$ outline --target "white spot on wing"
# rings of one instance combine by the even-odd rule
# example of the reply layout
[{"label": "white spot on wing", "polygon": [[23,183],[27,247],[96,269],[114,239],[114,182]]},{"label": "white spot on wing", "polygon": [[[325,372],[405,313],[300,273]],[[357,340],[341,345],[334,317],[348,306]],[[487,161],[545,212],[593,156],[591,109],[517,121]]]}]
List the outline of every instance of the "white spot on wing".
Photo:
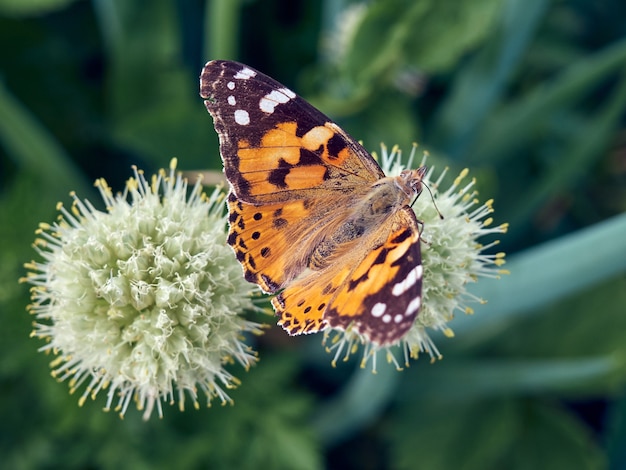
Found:
[{"label": "white spot on wing", "polygon": [[227,84],[227,88],[230,90],[234,90],[235,86],[235,83],[233,81],[229,81]]},{"label": "white spot on wing", "polygon": [[386,314],[382,317],[382,321],[385,323],[389,323],[391,320],[391,315],[387,314]]},{"label": "white spot on wing", "polygon": [[292,99],[296,97],[296,95],[294,92],[287,88],[282,88],[278,91],[280,91],[286,95],[287,95],[289,99]]},{"label": "white spot on wing", "polygon": [[247,67],[245,67],[236,73],[234,77],[235,79],[239,79],[246,80],[255,76],[256,72]]},{"label": "white spot on wing", "polygon": [[235,122],[240,125],[248,125],[250,121],[250,118],[248,112],[244,110],[238,109],[240,110],[236,110],[234,114]]},{"label": "white spot on wing", "polygon": [[291,99],[295,97],[295,93],[290,90],[286,88],[281,88],[277,90],[273,90],[262,98],[259,103],[259,107],[264,113],[271,114],[273,113],[276,106],[282,103],[287,103]]},{"label": "white spot on wing", "polygon": [[410,289],[422,276],[423,269],[421,265],[417,265],[408,273],[404,280],[395,284],[392,290],[392,294],[397,297],[401,295]]},{"label": "white spot on wing", "polygon": [[233,95],[229,95],[227,99],[228,103],[229,104],[233,106],[236,104],[236,100],[234,96]]},{"label": "white spot on wing", "polygon": [[387,307],[387,305],[379,302],[374,305],[371,310],[371,315],[375,317],[379,317],[382,316],[385,311]]},{"label": "white spot on wing", "polygon": [[395,314],[394,321],[396,323],[400,323],[402,321],[403,317],[401,314],[397,314],[396,316]]},{"label": "white spot on wing", "polygon": [[421,298],[419,297],[415,297],[409,304],[406,310],[404,315],[409,316],[418,311],[421,305]]}]

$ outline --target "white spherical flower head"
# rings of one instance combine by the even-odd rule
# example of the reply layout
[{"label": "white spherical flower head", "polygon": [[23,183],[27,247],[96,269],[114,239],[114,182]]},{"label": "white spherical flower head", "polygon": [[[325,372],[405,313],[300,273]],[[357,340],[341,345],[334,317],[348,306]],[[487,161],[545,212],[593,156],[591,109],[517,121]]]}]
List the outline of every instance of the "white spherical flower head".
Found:
[{"label": "white spherical flower head", "polygon": [[36,319],[32,335],[48,341],[41,349],[59,356],[52,364],[54,377],[68,381],[72,392],[84,386],[80,403],[106,389],[106,410],[113,406],[123,417],[132,399],[148,420],[155,406],[162,417],[162,401],[176,402],[183,410],[186,392],[198,408],[198,387],[207,395],[207,404],[216,396],[224,403],[230,400],[224,389],[235,387],[239,382],[224,367],[235,361],[247,368],[256,360],[256,354],[243,342],[245,332],[260,333],[260,325],[244,319],[242,313],[257,309],[252,302],[252,287],[241,277],[241,269],[231,249],[226,244],[226,223],[222,191],[216,188],[208,198],[203,192],[199,181],[190,191],[186,180],[175,173],[176,161],[172,160],[169,174],[162,170],[149,181],[136,169],[122,194],[114,195],[103,179],[96,183],[106,205],[106,212],[97,210],[87,201],[81,201],[75,194],[71,211],[59,205],[60,219],[52,225],[41,224],[35,246],[44,261],[27,263],[28,275],[24,280],[32,285],[32,303],[29,308]]},{"label": "white spherical flower head", "polygon": [[[423,223],[422,242],[422,261],[423,271],[422,294],[419,313],[413,325],[404,337],[394,344],[383,346],[369,342],[352,330],[333,330],[325,335],[325,341],[330,340],[329,350],[334,352],[333,365],[341,356],[345,360],[363,344],[365,349],[363,357],[362,367],[370,361],[375,372],[377,353],[382,349],[386,350],[386,359],[398,368],[402,368],[393,351],[402,350],[404,365],[408,366],[410,358],[416,358],[420,352],[427,352],[433,360],[442,356],[428,334],[427,329],[441,330],[448,337],[455,336],[447,324],[456,312],[473,313],[470,302],[484,303],[484,300],[473,297],[466,289],[468,283],[475,282],[480,277],[497,277],[508,272],[500,268],[504,263],[504,253],[486,254],[482,252],[496,245],[497,241],[484,246],[476,240],[488,234],[501,234],[507,232],[508,224],[492,226],[492,199],[480,204],[474,189],[475,180],[464,183],[469,171],[464,169],[447,189],[440,188],[447,169],[434,178],[434,168],[430,166],[423,180],[426,189],[412,206],[418,219]],[[412,168],[417,146],[413,147],[406,164],[402,163],[401,153],[396,146],[390,152],[383,144],[380,161],[381,167],[387,176],[398,176],[405,168]],[[425,154],[420,166],[424,166],[427,155]]]}]

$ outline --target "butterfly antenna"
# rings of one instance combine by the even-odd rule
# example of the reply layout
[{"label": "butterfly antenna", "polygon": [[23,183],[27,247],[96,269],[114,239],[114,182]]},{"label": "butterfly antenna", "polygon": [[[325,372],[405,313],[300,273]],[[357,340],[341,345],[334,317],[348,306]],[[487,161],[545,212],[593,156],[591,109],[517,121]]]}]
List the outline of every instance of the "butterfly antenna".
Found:
[{"label": "butterfly antenna", "polygon": [[443,214],[442,214],[437,206],[434,196],[429,186],[423,183],[425,188],[427,189],[431,197],[431,199],[436,210],[441,220],[445,219],[444,218]]},{"label": "butterfly antenna", "polygon": [[[444,218],[444,217],[438,208],[434,198],[434,196],[429,186],[422,181],[421,184],[426,188],[430,195],[434,206],[441,220],[445,219]],[[411,205],[411,208],[419,196],[419,194],[418,194],[413,201]]]}]

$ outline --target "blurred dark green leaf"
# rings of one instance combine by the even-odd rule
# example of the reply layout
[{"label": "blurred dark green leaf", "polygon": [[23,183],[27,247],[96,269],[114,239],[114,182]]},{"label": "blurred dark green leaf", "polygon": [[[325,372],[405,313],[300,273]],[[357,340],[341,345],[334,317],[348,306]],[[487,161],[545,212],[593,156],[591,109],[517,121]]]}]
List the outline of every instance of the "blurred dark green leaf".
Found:
[{"label": "blurred dark green leaf", "polygon": [[54,187],[60,193],[76,190],[86,195],[91,193],[92,189],[85,185],[80,172],[66,153],[45,128],[41,126],[28,110],[24,108],[0,82],[0,138],[8,155],[12,157],[17,164],[33,172],[37,172],[48,180],[49,186]]},{"label": "blurred dark green leaf", "polygon": [[[609,74],[624,70],[624,64],[626,60],[626,41],[621,40],[570,65],[552,79],[538,86],[530,92],[519,97],[519,101],[508,102],[493,114],[484,128],[482,138],[469,157],[473,161],[493,162],[506,157],[507,153],[505,149],[512,145],[512,139],[522,142],[529,138],[539,129],[565,109],[570,110],[597,87],[604,82]],[[593,126],[584,131],[572,135],[573,137],[593,135]],[[616,96],[621,100],[621,92]]]},{"label": "blurred dark green leaf", "polygon": [[502,400],[470,402],[465,405],[440,407],[424,403],[411,409],[408,413],[396,414],[391,432],[394,444],[392,450],[397,457],[395,468],[408,469],[417,467],[434,468],[493,469],[505,468],[522,469],[538,466],[554,469],[603,469],[606,462],[599,447],[583,424],[563,410],[546,403],[527,400]]},{"label": "blurred dark green leaf", "polygon": [[502,4],[497,20],[493,23],[489,42],[481,48],[452,85],[449,95],[443,102],[431,123],[434,142],[453,157],[458,156],[467,145],[471,144],[483,120],[494,106],[504,91],[507,84],[519,63],[520,58],[527,49],[533,33],[542,18],[548,3],[546,0],[513,0]]},{"label": "blurred dark green leaf", "polygon": [[64,7],[77,0],[0,0],[0,15],[19,16],[38,15],[53,12]]},{"label": "blurred dark green leaf", "polygon": [[[626,215],[621,215],[585,230],[571,234],[558,240],[535,247],[512,258],[505,266],[511,273],[498,280],[485,280],[471,287],[471,291],[479,297],[488,299],[488,303],[477,308],[476,317],[459,316],[452,323],[453,328],[464,336],[471,338],[476,335],[482,339],[509,326],[515,316],[532,314],[539,312],[539,308],[585,289],[590,289],[602,281],[618,276],[626,271],[626,240],[623,236],[626,226]],[[617,301],[609,303],[616,312],[622,311],[626,301],[617,295],[621,291],[616,284],[611,284],[615,294],[608,297]],[[597,301],[601,301],[607,297],[596,294]]]},{"label": "blurred dark green leaf", "polygon": [[411,65],[428,73],[436,72],[448,69],[466,52],[470,50],[489,34],[493,20],[501,4],[493,0],[485,0],[469,3],[448,3],[429,1],[416,2],[405,0],[393,0],[385,2],[376,2],[367,11],[346,55],[346,61],[342,66],[355,83],[372,85],[378,76],[387,75],[397,67]]}]

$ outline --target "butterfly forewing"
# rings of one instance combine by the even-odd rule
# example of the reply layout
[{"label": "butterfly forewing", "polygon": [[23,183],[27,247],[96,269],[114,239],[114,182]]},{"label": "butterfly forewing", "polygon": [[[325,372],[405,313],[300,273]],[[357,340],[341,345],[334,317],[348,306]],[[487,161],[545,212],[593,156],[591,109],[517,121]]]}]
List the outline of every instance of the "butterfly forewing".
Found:
[{"label": "butterfly forewing", "polygon": [[220,148],[226,175],[239,199],[249,203],[306,198],[308,189],[323,189],[345,194],[354,188],[362,187],[384,176],[376,163],[362,146],[350,137],[327,117],[283,85],[250,67],[231,61],[211,61],[204,67],[201,77],[201,96],[206,99],[205,104],[214,119],[215,126],[220,138]]}]

